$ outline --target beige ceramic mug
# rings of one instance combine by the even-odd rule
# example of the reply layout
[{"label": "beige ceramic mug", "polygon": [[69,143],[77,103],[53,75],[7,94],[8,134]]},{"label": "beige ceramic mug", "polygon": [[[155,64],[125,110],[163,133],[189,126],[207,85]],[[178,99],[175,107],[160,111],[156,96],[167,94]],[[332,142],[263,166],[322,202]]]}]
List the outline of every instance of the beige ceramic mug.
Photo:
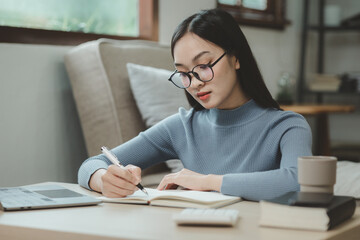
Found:
[{"label": "beige ceramic mug", "polygon": [[336,176],[337,158],[332,156],[304,156],[298,158],[298,181],[300,185],[300,192],[312,192],[333,193],[334,185],[336,181]]}]

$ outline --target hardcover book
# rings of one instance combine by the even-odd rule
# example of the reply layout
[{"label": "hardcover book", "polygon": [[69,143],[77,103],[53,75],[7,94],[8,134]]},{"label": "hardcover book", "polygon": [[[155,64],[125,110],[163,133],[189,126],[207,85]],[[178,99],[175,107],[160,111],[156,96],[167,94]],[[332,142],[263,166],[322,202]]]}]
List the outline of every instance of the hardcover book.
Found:
[{"label": "hardcover book", "polygon": [[356,205],[355,199],[353,197],[343,196],[334,196],[330,194],[318,193],[311,193],[291,192],[270,200],[260,202],[260,207],[261,211],[260,218],[260,225],[263,226],[300,229],[315,230],[326,231],[352,217],[355,211]]}]

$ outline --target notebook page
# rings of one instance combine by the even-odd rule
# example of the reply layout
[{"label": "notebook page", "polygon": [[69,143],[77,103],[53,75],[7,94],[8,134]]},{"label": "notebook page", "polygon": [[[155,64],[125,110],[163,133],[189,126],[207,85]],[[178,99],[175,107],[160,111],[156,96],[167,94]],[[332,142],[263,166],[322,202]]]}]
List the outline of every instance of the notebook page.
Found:
[{"label": "notebook page", "polygon": [[[110,198],[103,196],[97,198],[105,202],[113,202],[132,203],[147,203],[149,200],[151,196],[149,193],[149,196],[144,193],[140,190],[134,192],[134,194],[126,196],[127,197],[117,198]],[[148,188],[147,191],[149,191]]]},{"label": "notebook page", "polygon": [[[182,190],[162,190],[162,191],[154,189],[150,189],[146,188],[149,194],[151,200],[152,199],[160,197],[167,197],[175,199],[190,199],[196,202],[196,201],[203,202],[214,202],[231,200],[236,199],[240,199],[237,197],[224,195],[218,192],[206,192],[202,191]],[[139,192],[137,190],[136,194]]]},{"label": "notebook page", "polygon": [[145,195],[140,189],[133,194],[127,196],[123,198],[113,198],[99,197],[101,200],[109,202],[130,202],[134,200],[137,202],[146,202],[153,199],[157,199],[161,197],[165,199],[180,199],[196,202],[210,203],[217,202],[228,201],[237,199],[241,199],[238,197],[224,195],[218,192],[205,192],[201,191],[183,190],[162,190],[162,191],[155,189],[149,188],[145,188],[150,196]]}]

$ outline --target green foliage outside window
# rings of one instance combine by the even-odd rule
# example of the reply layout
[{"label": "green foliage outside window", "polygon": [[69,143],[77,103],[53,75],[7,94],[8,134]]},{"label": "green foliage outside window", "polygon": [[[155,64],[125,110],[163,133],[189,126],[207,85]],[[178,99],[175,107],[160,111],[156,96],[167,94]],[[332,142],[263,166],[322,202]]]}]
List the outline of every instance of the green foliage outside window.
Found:
[{"label": "green foliage outside window", "polygon": [[5,26],[31,28],[64,31],[91,33],[113,35],[131,36],[135,37],[139,35],[138,18],[138,0],[0,0],[0,26]]}]

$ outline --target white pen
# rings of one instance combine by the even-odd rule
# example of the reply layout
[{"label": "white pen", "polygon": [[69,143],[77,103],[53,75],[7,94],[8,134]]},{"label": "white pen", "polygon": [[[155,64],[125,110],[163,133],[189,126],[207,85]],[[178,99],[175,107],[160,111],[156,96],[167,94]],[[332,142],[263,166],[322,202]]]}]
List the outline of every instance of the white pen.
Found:
[{"label": "white pen", "polygon": [[[117,157],[110,151],[104,146],[100,148],[102,149],[101,150],[104,155],[115,165],[120,166],[118,167],[123,167]],[[143,187],[139,182],[136,186],[143,192],[148,195],[148,193],[144,187]]]}]

